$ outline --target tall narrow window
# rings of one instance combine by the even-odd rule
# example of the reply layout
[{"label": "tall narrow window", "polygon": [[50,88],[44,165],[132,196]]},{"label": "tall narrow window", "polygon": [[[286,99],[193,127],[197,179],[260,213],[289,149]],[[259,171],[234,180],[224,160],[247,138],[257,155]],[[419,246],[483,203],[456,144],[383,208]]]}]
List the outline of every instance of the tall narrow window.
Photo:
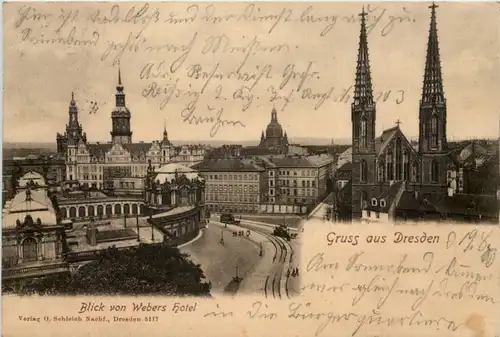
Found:
[{"label": "tall narrow window", "polygon": [[361,120],[361,133],[360,131],[361,137],[361,145],[362,147],[366,147],[367,145],[367,132],[366,119],[363,117]]},{"label": "tall narrow window", "polygon": [[385,163],[382,161],[381,160],[378,164],[378,181],[380,182],[384,182],[385,180]]},{"label": "tall narrow window", "polygon": [[366,192],[362,191],[361,193],[360,191],[360,208],[363,210],[367,205],[367,196]]},{"label": "tall narrow window", "polygon": [[430,136],[431,147],[433,148],[437,148],[438,146],[438,119],[436,115],[432,115],[431,119]]},{"label": "tall narrow window", "polygon": [[387,176],[387,180],[394,180],[394,171],[393,158],[393,154],[392,150],[389,150],[387,153],[386,161],[387,169],[386,168]]},{"label": "tall narrow window", "polygon": [[403,151],[403,180],[408,181],[410,176],[410,171],[409,158],[408,151],[404,150],[406,151]]},{"label": "tall narrow window", "polygon": [[431,181],[434,182],[438,182],[439,172],[439,165],[437,161],[435,160],[434,159],[431,163]]},{"label": "tall narrow window", "polygon": [[360,179],[362,182],[366,182],[367,181],[368,169],[367,164],[365,160],[362,160],[361,163],[361,175]]},{"label": "tall narrow window", "polygon": [[396,158],[396,169],[395,180],[401,180],[403,179],[402,174],[402,151],[401,138],[398,137],[396,141],[396,152],[395,150]]},{"label": "tall narrow window", "polygon": [[411,181],[413,182],[417,182],[418,180],[418,165],[416,161],[413,161],[412,164],[412,176]]}]

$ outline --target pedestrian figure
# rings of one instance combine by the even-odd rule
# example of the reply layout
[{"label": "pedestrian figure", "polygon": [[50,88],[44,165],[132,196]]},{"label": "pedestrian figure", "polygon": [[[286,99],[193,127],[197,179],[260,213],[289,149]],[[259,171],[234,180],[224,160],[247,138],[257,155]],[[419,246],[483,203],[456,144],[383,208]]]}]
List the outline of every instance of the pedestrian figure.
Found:
[{"label": "pedestrian figure", "polygon": [[293,269],[292,273],[292,277],[293,277],[297,276],[295,274],[295,269]]},{"label": "pedestrian figure", "polygon": [[299,276],[299,269],[298,268],[294,269],[296,270],[296,276]]},{"label": "pedestrian figure", "polygon": [[290,269],[288,269],[287,272],[287,278],[291,277],[290,276]]}]

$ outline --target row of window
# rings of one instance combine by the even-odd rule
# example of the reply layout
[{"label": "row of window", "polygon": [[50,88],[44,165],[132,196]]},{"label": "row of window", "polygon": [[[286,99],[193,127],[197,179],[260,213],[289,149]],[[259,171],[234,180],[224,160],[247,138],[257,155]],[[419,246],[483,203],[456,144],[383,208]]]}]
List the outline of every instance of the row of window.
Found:
[{"label": "row of window", "polygon": [[[289,181],[291,180],[278,180],[277,185],[279,187],[283,186],[290,187],[299,187],[297,180]],[[309,180],[305,181],[303,179],[300,184],[302,188],[311,188],[309,187],[315,188],[316,186],[316,181],[314,180]],[[270,187],[274,187],[274,181],[270,180],[269,185]]]},{"label": "row of window", "polygon": [[258,180],[258,174],[252,174],[246,173],[248,174],[210,174],[209,177],[210,180],[225,180],[223,181],[230,180]]},{"label": "row of window", "polygon": [[244,184],[246,185],[206,185],[206,191],[209,192],[213,191],[218,192],[216,191],[225,192],[227,191],[232,192],[256,192],[260,189],[258,185],[248,185]]},{"label": "row of window", "polygon": [[[313,177],[317,175],[315,171],[313,170],[301,170],[299,171],[295,170],[291,171],[287,170],[278,170],[277,173],[277,175],[284,176],[298,176]],[[270,176],[274,176],[274,171],[270,171],[269,174]]]},{"label": "row of window", "polygon": [[232,194],[206,194],[205,197],[207,202],[212,201],[219,201],[236,202],[253,203],[257,203],[259,198],[255,195],[251,195],[247,196],[248,195]]},{"label": "row of window", "polygon": [[[394,164],[391,162],[385,163],[380,161],[377,168],[377,173],[378,181],[381,182],[395,180],[404,180],[414,182],[419,181],[419,171],[417,162],[413,161],[411,164],[407,162]],[[438,160],[431,160],[430,174],[431,182],[438,182],[440,170]],[[361,160],[360,165],[360,178],[361,182],[368,182],[368,165],[365,160]]]}]

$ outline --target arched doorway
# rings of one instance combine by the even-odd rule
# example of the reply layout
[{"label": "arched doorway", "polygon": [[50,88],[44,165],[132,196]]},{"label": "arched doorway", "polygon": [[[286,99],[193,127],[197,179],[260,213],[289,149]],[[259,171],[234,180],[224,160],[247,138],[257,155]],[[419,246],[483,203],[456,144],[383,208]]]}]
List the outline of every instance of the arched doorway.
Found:
[{"label": "arched doorway", "polygon": [[130,213],[130,205],[128,204],[124,204],[123,210],[124,214],[129,215]]},{"label": "arched doorway", "polygon": [[93,207],[92,205],[88,207],[88,216],[93,216],[91,217],[95,216],[95,210],[94,205]]},{"label": "arched doorway", "polygon": [[102,205],[98,205],[97,208],[97,215],[100,216],[104,215],[104,207]]},{"label": "arched doorway", "polygon": [[115,208],[114,206],[115,211],[115,215],[121,215],[122,211],[121,205],[119,204],[115,204]]},{"label": "arched doorway", "polygon": [[145,214],[145,207],[142,203],[140,206],[140,214],[143,215]]},{"label": "arched doorway", "polygon": [[137,204],[132,204],[132,214],[136,215],[138,210]]},{"label": "arched doorway", "polygon": [[67,218],[67,209],[65,208],[61,208],[60,210],[60,214],[63,219]]},{"label": "arched doorway", "polygon": [[32,237],[29,237],[24,240],[22,244],[23,252],[23,260],[24,262],[35,261],[37,260],[37,244],[36,240]]},{"label": "arched doorway", "polygon": [[76,209],[75,207],[71,207],[70,210],[70,218],[76,218]]}]

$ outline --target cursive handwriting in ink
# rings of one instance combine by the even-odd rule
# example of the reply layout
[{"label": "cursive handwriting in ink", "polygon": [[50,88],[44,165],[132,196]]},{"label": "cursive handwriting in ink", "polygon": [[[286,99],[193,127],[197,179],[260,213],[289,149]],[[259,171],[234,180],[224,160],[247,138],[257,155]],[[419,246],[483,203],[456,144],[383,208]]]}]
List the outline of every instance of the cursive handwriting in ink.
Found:
[{"label": "cursive handwriting in ink", "polygon": [[255,318],[272,320],[276,318],[277,318],[277,314],[274,312],[265,312],[268,307],[267,303],[263,305],[262,301],[257,301],[252,304],[252,309],[247,311],[247,315],[251,318]]},{"label": "cursive handwriting in ink", "polygon": [[51,20],[52,16],[52,14],[41,13],[36,11],[36,9],[30,6],[24,6],[21,7],[18,11],[18,13],[19,17],[15,23],[15,28],[20,28],[24,22],[29,21],[41,22],[46,24]]},{"label": "cursive handwriting in ink", "polygon": [[[233,312],[231,311],[226,312],[222,311],[217,311],[219,312],[213,311],[211,312],[209,312],[203,315],[203,317],[217,317],[224,318],[228,316],[233,316]],[[220,309],[219,305],[217,303],[217,309]]]},{"label": "cursive handwriting in ink", "polygon": [[[31,43],[33,45],[57,45],[55,44],[64,45],[78,47],[85,47],[90,46],[95,47],[99,42],[100,38],[100,34],[96,31],[92,32],[91,36],[88,36],[88,33],[79,31],[76,27],[72,27],[68,35],[64,36],[60,33],[58,33],[54,36],[50,37],[46,37],[43,32],[35,36],[32,28],[26,28],[22,30],[21,35],[21,40]],[[77,35],[83,35],[79,37]]]},{"label": "cursive handwriting in ink", "polygon": [[241,121],[237,121],[229,120],[222,119],[223,113],[223,108],[214,108],[208,105],[207,106],[208,111],[211,112],[215,111],[215,117],[211,116],[206,116],[202,117],[196,115],[196,108],[197,100],[192,100],[194,101],[189,102],[181,112],[182,121],[186,123],[197,125],[202,124],[212,124],[210,131],[210,137],[213,137],[217,134],[221,127],[223,127],[227,125],[231,126],[235,126],[246,127]]},{"label": "cursive handwriting in ink", "polygon": [[[206,38],[201,50],[202,54],[214,54],[218,53],[229,54],[244,54],[243,58],[239,64],[236,72],[240,72],[247,62],[250,57],[262,53],[271,54],[282,53],[286,53],[290,52],[291,47],[287,44],[276,44],[264,45],[256,35],[248,42],[242,44],[242,45],[234,43],[233,40],[224,34],[220,35],[210,36]],[[246,40],[245,35],[242,39]]]}]

